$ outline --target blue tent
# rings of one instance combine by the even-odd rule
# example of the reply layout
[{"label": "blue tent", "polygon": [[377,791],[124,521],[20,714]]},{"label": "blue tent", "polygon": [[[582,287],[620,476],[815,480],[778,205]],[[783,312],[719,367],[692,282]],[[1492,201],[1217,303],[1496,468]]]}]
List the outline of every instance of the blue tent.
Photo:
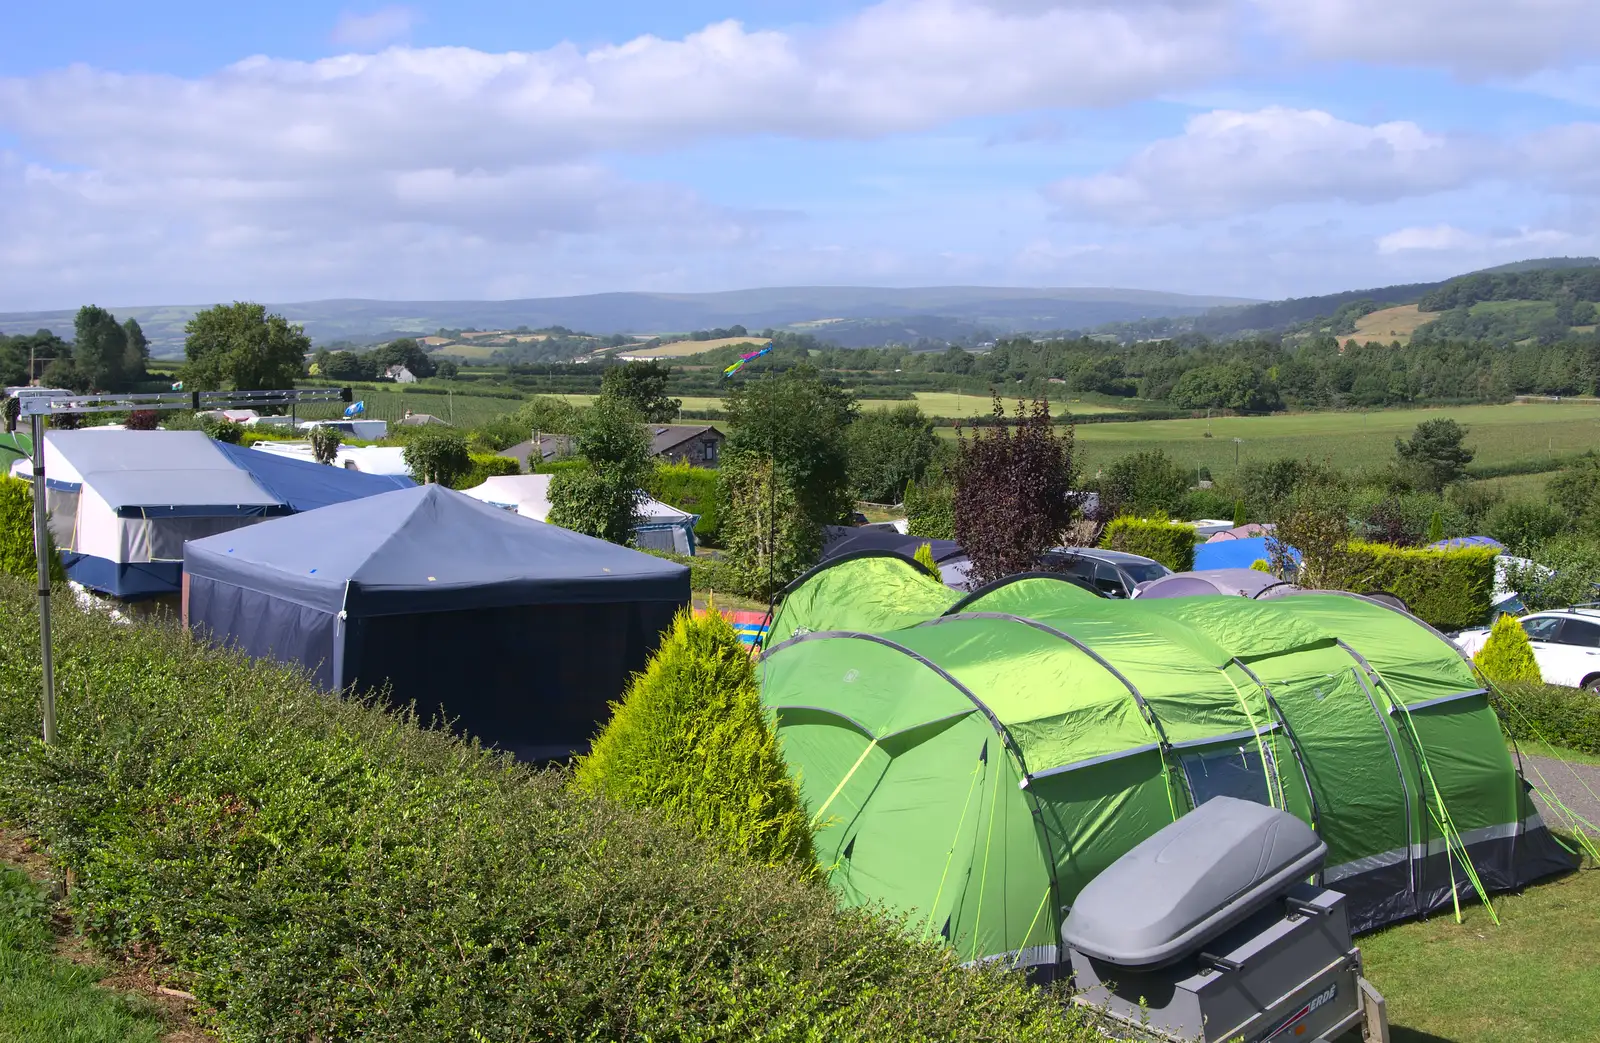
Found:
[{"label": "blue tent", "polygon": [[1250,537],[1198,544],[1195,549],[1194,570],[1199,571],[1239,568],[1249,568],[1256,560],[1270,560],[1266,537]]},{"label": "blue tent", "polygon": [[371,474],[352,469],[323,465],[258,451],[246,447],[218,442],[217,446],[232,462],[250,474],[256,483],[295,512],[303,512],[350,500],[414,486],[414,482],[406,476]]},{"label": "blue tent", "polygon": [[362,691],[385,687],[396,704],[414,702],[425,718],[438,717],[529,760],[562,757],[584,748],[632,673],[643,669],[673,615],[690,601],[687,567],[525,518],[433,484],[377,495],[263,523],[187,544],[185,617],[189,625],[251,654],[302,665],[326,688]]}]

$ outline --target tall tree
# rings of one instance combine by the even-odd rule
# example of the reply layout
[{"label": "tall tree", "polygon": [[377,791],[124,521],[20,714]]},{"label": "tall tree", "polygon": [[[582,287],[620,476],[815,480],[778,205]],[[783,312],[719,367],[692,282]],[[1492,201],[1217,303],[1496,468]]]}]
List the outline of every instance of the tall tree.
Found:
[{"label": "tall tree", "polygon": [[1476,453],[1462,444],[1468,431],[1451,418],[1434,418],[1417,425],[1409,440],[1396,439],[1395,448],[1401,471],[1419,488],[1436,492],[1465,476],[1467,466]]},{"label": "tall tree", "polygon": [[938,448],[939,442],[932,423],[915,404],[910,403],[888,410],[867,411],[849,425],[847,431],[850,477],[855,495],[864,500],[881,503],[896,503],[904,496],[908,484],[922,479]]},{"label": "tall tree", "polygon": [[433,377],[437,369],[436,363],[413,338],[400,338],[377,348],[366,354],[373,368],[380,374],[390,366],[403,365],[417,378]]},{"label": "tall tree", "polygon": [[792,488],[798,508],[814,526],[846,522],[853,507],[849,479],[848,428],[858,413],[854,397],[841,387],[820,378],[814,368],[803,364],[776,376],[761,376],[740,385],[725,398],[725,410],[734,429],[724,448],[724,457],[757,456],[773,459],[779,474],[779,485]]},{"label": "tall tree", "polygon": [[653,423],[665,423],[676,419],[682,400],[669,398],[666,393],[671,366],[653,361],[627,363],[606,369],[602,376],[602,393],[609,394],[629,402],[645,421]]},{"label": "tall tree", "polygon": [[149,357],[149,341],[137,320],[131,317],[123,322],[126,345],[123,363],[124,374],[129,384],[148,379],[147,364]]},{"label": "tall tree", "polygon": [[642,421],[629,402],[604,392],[585,413],[575,439],[578,452],[589,466],[561,471],[552,478],[549,493],[551,507],[548,519],[551,523],[626,546],[632,541],[644,487],[650,476],[650,443]]},{"label": "tall tree", "polygon": [[1041,399],[1028,406],[1019,401],[1015,418],[1009,421],[997,394],[993,404],[993,423],[981,428],[973,438],[961,438],[956,466],[955,535],[971,559],[973,579],[982,584],[1034,568],[1041,552],[1058,543],[1071,522],[1079,501],[1072,491],[1075,475],[1073,464],[1074,434],[1072,427],[1059,434],[1052,425],[1048,403]]},{"label": "tall tree", "polygon": [[1190,486],[1190,480],[1194,473],[1180,465],[1161,449],[1136,452],[1120,457],[1107,468],[1099,483],[1101,517],[1110,519],[1126,513],[1147,516],[1155,513],[1176,514]]},{"label": "tall tree", "polygon": [[128,345],[126,332],[111,313],[97,306],[87,305],[79,309],[74,324],[73,362],[80,377],[92,389],[115,392],[126,390],[125,364]]},{"label": "tall tree", "polygon": [[237,302],[200,311],[186,325],[186,360],[183,377],[187,387],[199,390],[255,390],[289,388],[302,376],[311,342],[301,326],[288,323],[281,315],[267,313],[263,305],[246,302]]}]

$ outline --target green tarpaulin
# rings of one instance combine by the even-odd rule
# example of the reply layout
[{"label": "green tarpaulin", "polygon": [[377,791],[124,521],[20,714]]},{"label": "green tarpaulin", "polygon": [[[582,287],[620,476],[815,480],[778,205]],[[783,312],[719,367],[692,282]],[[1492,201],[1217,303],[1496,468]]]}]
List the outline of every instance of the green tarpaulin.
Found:
[{"label": "green tarpaulin", "polygon": [[1324,882],[1350,895],[1352,926],[1361,931],[1430,911],[1472,893],[1463,858],[1450,856],[1446,837],[1459,837],[1486,888],[1505,889],[1575,864],[1544,828],[1507,753],[1495,715],[1470,667],[1443,637],[1408,615],[1364,599],[1327,593],[1260,602],[1228,596],[1114,601],[1053,578],[1027,576],[961,597],[897,558],[865,556],[824,567],[795,586],[778,607],[760,669],[764,699],[817,826],[819,855],[846,901],[883,904],[912,918],[913,928],[945,939],[966,959],[1006,956],[1021,964],[1055,966],[1060,925],[1081,887],[1138,842],[1214,795],[1236,796],[1282,807],[1310,823],[1330,847]]}]

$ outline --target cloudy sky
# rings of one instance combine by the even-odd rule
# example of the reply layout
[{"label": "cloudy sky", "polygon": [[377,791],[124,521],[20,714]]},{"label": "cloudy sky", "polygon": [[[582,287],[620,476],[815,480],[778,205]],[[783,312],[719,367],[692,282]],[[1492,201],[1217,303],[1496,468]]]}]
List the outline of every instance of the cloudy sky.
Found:
[{"label": "cloudy sky", "polygon": [[9,7],[0,41],[0,310],[331,297],[498,298],[639,289],[694,291],[791,284],[1117,286],[1271,298],[1434,278],[1519,257],[1600,253],[1600,1],[1566,0],[660,0],[441,0],[389,7],[347,7],[303,0],[248,5],[199,0],[62,0]]}]

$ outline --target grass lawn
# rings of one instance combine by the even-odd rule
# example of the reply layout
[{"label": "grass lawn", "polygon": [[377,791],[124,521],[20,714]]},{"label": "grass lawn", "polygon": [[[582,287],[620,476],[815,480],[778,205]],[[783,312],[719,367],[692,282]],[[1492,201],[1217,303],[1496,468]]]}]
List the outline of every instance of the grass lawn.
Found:
[{"label": "grass lawn", "polygon": [[162,1018],[150,1004],[97,986],[101,975],[90,968],[54,956],[48,906],[33,883],[19,871],[0,866],[0,1039],[10,1043],[158,1043],[167,1029]]},{"label": "grass lawn", "polygon": [[1126,453],[1159,448],[1189,467],[1208,466],[1216,477],[1234,470],[1236,450],[1240,463],[1286,456],[1324,461],[1344,469],[1383,464],[1393,458],[1394,439],[1408,437],[1417,424],[1435,417],[1451,417],[1468,428],[1467,445],[1475,449],[1478,464],[1502,464],[1559,454],[1581,452],[1600,444],[1600,404],[1515,403],[1511,404],[1352,412],[1295,413],[1258,417],[1228,417],[1080,425],[1076,433],[1081,465],[1090,473]]},{"label": "grass lawn", "polygon": [[1508,738],[1507,749],[1514,752],[1518,750],[1524,754],[1560,759],[1568,763],[1600,766],[1600,756],[1581,751],[1556,747],[1543,742],[1528,740],[1518,740],[1514,747]]},{"label": "grass lawn", "polygon": [[1460,926],[1446,913],[1425,921],[1402,925],[1359,939],[1367,976],[1387,999],[1393,1043],[1492,1043],[1600,1040],[1600,971],[1596,965],[1596,938],[1600,938],[1600,871],[1588,868],[1536,886],[1519,895],[1495,896],[1494,903],[1502,925],[1496,928],[1482,906],[1465,906]]},{"label": "grass lawn", "polygon": [[1494,490],[1506,498],[1529,499],[1542,497],[1550,479],[1560,472],[1553,471],[1514,475],[1485,479],[1472,483],[1474,486]]}]

